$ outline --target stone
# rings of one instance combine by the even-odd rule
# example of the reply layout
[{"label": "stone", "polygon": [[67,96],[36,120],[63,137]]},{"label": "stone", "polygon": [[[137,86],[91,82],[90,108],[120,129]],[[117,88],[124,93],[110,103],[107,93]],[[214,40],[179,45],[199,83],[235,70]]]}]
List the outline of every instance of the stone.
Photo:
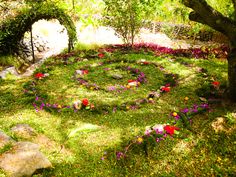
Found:
[{"label": "stone", "polygon": [[225,119],[222,117],[217,117],[212,123],[211,125],[214,130],[216,133],[224,131],[226,131],[225,124]]},{"label": "stone", "polygon": [[27,55],[26,60],[30,62],[33,61],[33,57],[32,56],[28,56]]},{"label": "stone", "polygon": [[39,151],[39,145],[29,142],[18,142],[13,146],[11,150],[5,153],[0,156],[0,168],[2,168],[9,176],[14,177],[31,176],[37,169],[48,168],[52,167],[52,165],[50,161]]},{"label": "stone", "polygon": [[130,83],[129,81],[128,86],[133,87],[137,87],[139,84],[139,82],[135,81],[131,82]]},{"label": "stone", "polygon": [[15,135],[25,138],[29,138],[35,135],[36,135],[35,130],[27,124],[19,124],[11,128],[11,130]]},{"label": "stone", "polygon": [[12,137],[10,137],[4,133],[5,132],[0,131],[0,148],[2,148],[6,145],[12,142],[14,141],[10,138]]},{"label": "stone", "polygon": [[123,78],[124,77],[120,74],[113,74],[112,77],[113,78],[118,80]]},{"label": "stone", "polygon": [[10,67],[6,69],[5,70],[0,72],[0,76],[2,79],[6,79],[7,75],[9,74],[16,75],[14,76],[19,77],[19,75],[16,70],[15,67]]},{"label": "stone", "polygon": [[44,46],[40,45],[41,46],[37,47],[38,52],[42,52],[45,51]]}]

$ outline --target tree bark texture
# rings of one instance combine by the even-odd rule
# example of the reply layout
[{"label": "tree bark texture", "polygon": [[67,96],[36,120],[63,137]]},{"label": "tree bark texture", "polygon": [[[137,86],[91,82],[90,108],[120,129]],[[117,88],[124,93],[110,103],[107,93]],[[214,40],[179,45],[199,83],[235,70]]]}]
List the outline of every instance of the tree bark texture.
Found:
[{"label": "tree bark texture", "polygon": [[236,102],[236,46],[233,48],[232,48],[230,53],[228,57],[228,73],[229,89],[229,97],[232,101]]},{"label": "tree bark texture", "polygon": [[[226,17],[216,10],[209,5],[208,4],[205,0],[183,0],[184,5],[194,10],[190,13],[189,18],[190,20],[198,22],[207,25],[220,32],[227,36],[229,40],[231,45],[230,47],[231,49],[228,58],[228,73],[229,91],[229,95],[231,100],[235,102],[236,102],[236,21],[233,20],[227,17]],[[236,11],[236,0],[232,0],[232,2]]]},{"label": "tree bark texture", "polygon": [[190,20],[195,21],[200,23],[205,24],[220,32],[221,32],[231,39],[235,39],[236,37],[236,22],[226,17],[216,10],[209,6],[205,0],[183,0],[184,5],[194,10],[190,13],[189,18]]}]

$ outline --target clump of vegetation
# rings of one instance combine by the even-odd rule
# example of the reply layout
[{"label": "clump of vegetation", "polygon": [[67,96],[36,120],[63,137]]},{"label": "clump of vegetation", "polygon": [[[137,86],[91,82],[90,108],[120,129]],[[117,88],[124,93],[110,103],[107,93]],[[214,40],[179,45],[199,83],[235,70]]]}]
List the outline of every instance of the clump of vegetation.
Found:
[{"label": "clump of vegetation", "polygon": [[58,19],[59,22],[63,25],[64,25],[68,32],[69,39],[69,43],[68,50],[71,50],[73,47],[73,45],[76,40],[76,31],[75,26],[73,22],[69,16],[65,13],[63,9],[56,6],[53,2],[45,1],[46,2],[41,2],[35,3],[29,7],[23,8],[19,11],[17,15],[12,18],[9,18],[0,24],[0,54],[13,54],[18,52],[19,43],[22,39],[25,33],[25,32],[30,30],[32,25],[37,21],[41,19]]},{"label": "clump of vegetation", "polygon": [[127,0],[104,0],[106,6],[105,8],[104,19],[105,25],[110,26],[115,30],[117,35],[122,38],[125,43],[133,45],[134,44],[134,40],[137,35],[142,27],[144,26],[145,22],[151,18],[153,13],[155,13],[157,4],[157,2],[152,0],[151,1],[131,0],[133,1]]}]

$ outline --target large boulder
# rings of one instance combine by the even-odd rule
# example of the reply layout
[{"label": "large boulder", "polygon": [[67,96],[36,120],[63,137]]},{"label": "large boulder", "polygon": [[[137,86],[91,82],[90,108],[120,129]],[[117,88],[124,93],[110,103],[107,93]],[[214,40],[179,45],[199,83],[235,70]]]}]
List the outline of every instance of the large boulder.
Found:
[{"label": "large boulder", "polygon": [[4,153],[0,156],[0,168],[2,168],[8,175],[12,177],[16,177],[31,176],[37,169],[48,168],[52,166],[52,165],[48,159],[39,151],[39,145],[29,142],[16,142],[10,150]]}]

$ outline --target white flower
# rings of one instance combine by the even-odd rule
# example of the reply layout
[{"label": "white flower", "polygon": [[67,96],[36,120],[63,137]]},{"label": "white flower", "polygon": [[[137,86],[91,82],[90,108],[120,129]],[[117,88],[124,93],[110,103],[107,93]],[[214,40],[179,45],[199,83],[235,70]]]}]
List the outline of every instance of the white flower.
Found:
[{"label": "white flower", "polygon": [[76,100],[73,104],[74,108],[78,110],[80,110],[82,106],[82,102],[80,100]]}]

